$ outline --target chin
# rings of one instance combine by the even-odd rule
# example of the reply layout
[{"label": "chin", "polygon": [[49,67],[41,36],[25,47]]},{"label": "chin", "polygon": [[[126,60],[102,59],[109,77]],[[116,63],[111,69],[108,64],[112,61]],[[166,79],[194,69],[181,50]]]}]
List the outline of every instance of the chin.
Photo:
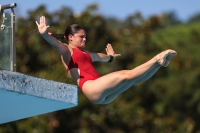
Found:
[{"label": "chin", "polygon": [[85,48],[85,44],[84,44],[80,47]]}]

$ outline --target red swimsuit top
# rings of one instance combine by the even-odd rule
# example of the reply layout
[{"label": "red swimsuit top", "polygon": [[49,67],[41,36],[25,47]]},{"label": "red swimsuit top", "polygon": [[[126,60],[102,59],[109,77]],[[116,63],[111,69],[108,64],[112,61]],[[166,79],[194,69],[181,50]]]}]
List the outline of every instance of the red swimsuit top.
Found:
[{"label": "red swimsuit top", "polygon": [[87,52],[74,48],[72,48],[73,52],[71,59],[68,66],[68,71],[73,68],[78,68],[80,71],[80,78],[87,78],[89,76],[96,77],[96,78],[100,77],[99,73],[95,70],[92,64],[92,61],[90,56]]}]

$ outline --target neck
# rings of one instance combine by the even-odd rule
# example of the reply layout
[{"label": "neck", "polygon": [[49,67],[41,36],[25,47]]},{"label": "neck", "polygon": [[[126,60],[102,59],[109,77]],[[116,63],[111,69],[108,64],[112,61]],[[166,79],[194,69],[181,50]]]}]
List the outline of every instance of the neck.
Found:
[{"label": "neck", "polygon": [[68,45],[72,48],[83,50],[82,49],[82,48],[77,47],[71,44]]}]

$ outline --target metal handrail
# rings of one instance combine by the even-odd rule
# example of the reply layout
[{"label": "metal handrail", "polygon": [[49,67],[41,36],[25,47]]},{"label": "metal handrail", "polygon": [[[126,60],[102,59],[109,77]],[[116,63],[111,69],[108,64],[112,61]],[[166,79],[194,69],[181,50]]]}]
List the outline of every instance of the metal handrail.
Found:
[{"label": "metal handrail", "polygon": [[11,60],[11,71],[16,72],[16,48],[15,33],[15,15],[13,7],[14,8],[18,5],[15,3],[10,3],[12,4],[0,5],[0,15],[1,15],[3,14],[5,9],[11,9],[11,27],[12,31],[10,32],[12,32],[12,36],[11,39],[12,37],[11,52],[12,53]]}]

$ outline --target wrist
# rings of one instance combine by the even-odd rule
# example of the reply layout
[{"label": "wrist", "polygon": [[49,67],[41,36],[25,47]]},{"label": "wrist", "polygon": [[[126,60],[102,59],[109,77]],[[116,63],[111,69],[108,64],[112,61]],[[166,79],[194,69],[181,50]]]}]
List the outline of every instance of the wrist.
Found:
[{"label": "wrist", "polygon": [[109,55],[110,59],[108,61],[109,63],[113,61],[114,57],[115,56]]},{"label": "wrist", "polygon": [[42,35],[49,35],[50,32],[44,31],[45,32],[40,32],[40,31],[38,32]]},{"label": "wrist", "polygon": [[41,33],[40,32],[41,36],[45,37],[49,36],[48,32],[43,32],[45,33]]}]

